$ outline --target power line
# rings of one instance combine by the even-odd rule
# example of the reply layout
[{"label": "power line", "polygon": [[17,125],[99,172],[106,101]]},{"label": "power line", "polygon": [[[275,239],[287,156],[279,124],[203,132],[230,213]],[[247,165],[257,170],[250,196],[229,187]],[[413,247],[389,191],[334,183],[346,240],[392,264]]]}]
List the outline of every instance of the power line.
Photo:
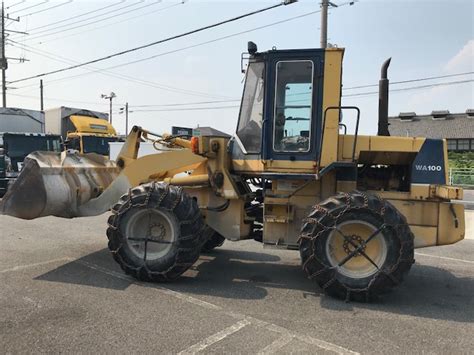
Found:
[{"label": "power line", "polygon": [[[110,104],[103,102],[93,102],[89,101],[73,100],[65,99],[61,98],[57,98],[45,97],[45,99],[50,100],[64,102],[78,103],[85,104],[95,105],[99,105],[103,106],[104,105],[108,106]],[[38,99],[39,99],[37,96],[9,93],[9,95],[25,98]]]},{"label": "power line", "polygon": [[[419,78],[415,79],[407,80],[393,82],[389,83],[392,85],[397,84],[402,84],[415,82],[426,81],[430,80],[446,78],[474,74],[473,70],[470,72],[459,73],[446,75],[427,77]],[[369,84],[371,85],[352,86],[354,87],[343,88],[343,90],[349,90],[365,88],[374,87],[378,87],[379,84]]]},{"label": "power line", "polygon": [[230,105],[226,106],[221,106],[201,107],[180,108],[162,109],[146,109],[132,110],[128,112],[162,112],[183,111],[189,111],[210,110],[215,110],[224,109],[237,108],[241,106],[239,105]]},{"label": "power line", "polygon": [[[141,1],[127,5],[118,9],[113,10],[107,13],[102,14],[91,17],[85,20],[88,21],[96,18],[100,18],[99,19],[86,23],[84,23],[84,20],[73,22],[46,30],[40,31],[25,39],[25,41],[31,41],[35,40],[39,38],[48,37],[60,33],[83,27],[117,17],[152,6],[158,5],[162,1],[160,0],[152,3],[116,14],[112,15],[108,17],[102,18],[102,16],[121,10],[141,4],[144,1]],[[70,26],[75,24],[79,24],[79,25],[71,27]],[[43,32],[49,32],[52,31],[54,32],[48,33]],[[55,31],[56,29],[61,29],[57,31]]]},{"label": "power line", "polygon": [[[229,105],[227,106],[218,106],[198,107],[194,107],[162,109],[142,109],[130,111],[131,112],[160,112],[183,111],[208,110],[222,109],[235,108],[240,107],[240,105]],[[460,84],[471,82],[473,82],[474,80],[465,80],[463,81],[459,81],[426,85],[391,90],[390,92],[397,92],[435,87],[440,86],[444,86]],[[371,95],[378,94],[378,90],[377,92],[372,92],[356,94],[342,95],[342,97],[349,97],[356,96]],[[186,104],[173,104],[177,106]],[[171,103],[165,106],[173,106]],[[305,99],[300,101],[306,101]],[[297,102],[296,100],[291,102]],[[139,106],[144,107],[145,105]],[[138,107],[137,105],[133,107]]]},{"label": "power line", "polygon": [[92,64],[140,50],[187,36],[220,26],[232,22],[234,22],[243,18],[258,14],[275,8],[295,2],[295,0],[284,0],[284,2],[238,16],[206,26],[197,29],[156,41],[140,46],[119,52],[99,58],[65,68],[60,69],[15,80],[10,82],[13,83],[19,82],[42,77],[74,69],[87,65]]},{"label": "power line", "polygon": [[89,14],[95,13],[104,10],[118,5],[126,1],[127,0],[120,0],[119,2],[107,5],[98,9],[93,10],[80,14],[70,17],[54,22],[44,25],[37,27],[31,28],[30,31],[34,31],[38,29],[49,27],[60,23],[66,22],[72,19],[75,19],[83,17]]},{"label": "power line", "polygon": [[[155,105],[151,104],[135,105],[132,107],[145,108],[131,111],[129,112],[161,112],[184,111],[214,110],[236,108],[240,107],[240,105],[213,106],[201,107],[170,108],[158,109],[146,109],[146,107],[165,107],[193,105],[215,103],[220,103],[240,101],[241,100],[236,99],[234,100],[210,101],[202,102],[182,103],[160,104]],[[390,92],[399,92],[420,89],[432,88],[433,87],[454,85],[473,82],[474,80],[465,80],[461,81],[457,81],[427,85],[416,86],[407,88],[394,89]],[[63,102],[81,103],[85,104],[102,105],[108,105],[107,103],[73,100],[58,98],[47,98],[45,99]],[[368,95],[375,95],[379,93],[374,91],[375,92],[368,92],[357,94],[342,95],[344,97],[348,97]],[[27,98],[39,99],[35,96],[9,93],[10,95]],[[307,100],[299,100],[303,102]],[[291,102],[298,102],[296,100]]]},{"label": "power line", "polygon": [[[207,41],[192,45],[173,50],[148,57],[124,63],[112,66],[107,68],[99,69],[94,72],[100,73],[104,70],[114,69],[129,65],[135,64],[178,52],[223,40],[259,30],[295,20],[298,19],[310,16],[317,13],[321,12],[321,10],[314,11],[292,17],[257,27],[221,37]],[[89,73],[86,73],[69,76],[49,81],[49,85],[66,80],[76,78],[95,73],[93,72]],[[338,7],[346,6],[351,4],[351,2],[347,2],[339,4],[338,3]],[[19,88],[20,89],[31,87],[36,85],[34,84],[30,85],[26,85]]]},{"label": "power line", "polygon": [[[463,73],[458,73],[446,75],[434,76],[420,78],[398,81],[390,82],[390,85],[396,85],[409,83],[416,82],[426,81],[440,79],[444,78],[455,77],[474,74],[474,72],[465,72]],[[370,84],[368,85],[364,85],[345,88],[343,86],[342,90],[350,90],[357,89],[374,87],[378,87],[380,84]],[[350,96],[357,96],[361,95],[378,93],[378,91],[374,91],[366,93],[358,94],[354,94],[342,95],[347,97]],[[308,95],[312,93],[306,91],[305,93],[300,93],[290,94],[287,96],[295,96]],[[402,89],[392,89],[392,91],[404,90]],[[436,84],[431,84],[427,86],[436,85]],[[442,85],[445,83],[439,83]]]},{"label": "power line", "polygon": [[[99,69],[95,71],[90,73],[86,73],[78,74],[57,79],[49,81],[49,85],[66,80],[72,79],[95,73],[100,73],[103,71],[107,71],[111,69],[114,69],[129,65],[135,64],[182,51],[189,49],[195,48],[201,46],[234,37],[251,32],[274,26],[302,18],[307,17],[320,12],[321,10],[314,11],[292,17],[257,27],[235,33],[192,45],[161,53],[155,55],[140,59],[116,65],[102,69]],[[35,84],[21,86],[19,89],[35,86]],[[340,7],[350,4],[349,2],[338,5]]]},{"label": "power line", "polygon": [[[240,105],[229,105],[227,106],[218,106],[198,107],[194,107],[163,109],[145,109],[133,110],[133,112],[148,112],[179,111],[202,110],[220,109],[233,108],[240,107]],[[457,81],[427,85],[414,86],[412,87],[396,89],[391,90],[390,92],[397,92],[429,88],[441,86],[445,86],[461,84],[470,82],[474,82],[474,78],[473,80],[469,80]],[[181,106],[201,104],[218,103],[230,102],[241,101],[236,99],[236,100],[215,101],[187,103],[162,104],[160,105],[133,105],[133,107],[160,107]],[[373,95],[378,94],[378,91],[374,92],[369,92],[357,94],[342,95],[342,97],[360,96],[367,95]],[[298,102],[297,100],[290,102]],[[308,101],[306,100],[298,100],[301,101]]]},{"label": "power line", "polygon": [[34,5],[28,6],[28,7],[17,10],[10,13],[11,14],[24,11],[25,10],[40,6],[49,2],[49,0],[45,0],[45,1],[38,3]]},{"label": "power line", "polygon": [[[469,80],[456,81],[441,83],[437,83],[433,84],[416,86],[404,88],[395,89],[391,89],[389,93],[396,92],[408,91],[410,90],[423,89],[436,87],[443,86],[447,86],[461,84],[472,82],[474,82],[474,79],[467,79]],[[375,95],[379,93],[378,91],[374,91],[370,92],[365,92],[353,94],[342,95],[342,97],[353,97],[358,96]]]},{"label": "power line", "polygon": [[40,13],[51,10],[56,8],[61,7],[65,5],[67,5],[73,2],[73,0],[69,0],[63,3],[57,4],[55,5],[41,10],[35,11],[25,15],[22,15],[22,17],[25,17]]},{"label": "power line", "polygon": [[232,99],[230,100],[226,100],[206,101],[197,102],[181,103],[177,103],[161,104],[157,104],[137,105],[130,105],[130,107],[146,108],[159,107],[181,106],[196,105],[218,103],[241,102],[240,101],[242,100],[238,99]]},{"label": "power line", "polygon": [[[71,37],[81,35],[85,33],[98,30],[107,27],[117,24],[120,24],[126,21],[128,21],[145,16],[151,15],[151,14],[163,11],[185,3],[184,0],[180,2],[175,4],[174,4],[158,9],[134,16],[130,17],[117,21],[100,26],[98,26],[78,32],[70,34],[49,39],[45,41],[41,41],[41,44],[48,43],[62,39]],[[103,19],[95,22],[101,22],[106,19]],[[64,31],[59,31],[62,32]]]},{"label": "power line", "polygon": [[6,9],[10,9],[11,8],[19,5],[25,2],[26,2],[26,0],[22,0],[18,2],[13,4],[6,7]]},{"label": "power line", "polygon": [[[428,80],[433,80],[443,78],[474,74],[474,72],[467,72],[463,73],[459,73],[447,75],[433,76],[421,78],[411,79],[399,81],[392,82],[392,85],[397,84],[401,84],[413,82],[418,82]],[[343,97],[372,95],[378,94],[378,91],[369,92],[349,95],[343,95]],[[356,88],[375,87],[379,84],[372,84],[370,85],[366,85],[358,86],[347,88],[343,88],[343,90],[355,89]],[[179,105],[177,104],[169,104],[165,105],[152,105],[140,106],[141,107],[149,107],[170,106]],[[229,36],[225,36],[218,39],[213,40],[191,46],[192,47],[219,40],[230,37]],[[240,100],[224,100],[220,101],[215,101],[211,102],[209,101],[201,103],[229,102],[234,102]],[[288,21],[304,16],[308,16],[309,14],[305,14],[299,16],[284,20],[283,21]],[[402,91],[405,89],[393,89],[391,91]],[[439,84],[434,84],[436,86],[445,85],[443,82]],[[267,27],[276,23],[271,24],[259,27]],[[57,81],[67,79],[69,78],[60,78],[62,79],[57,79]],[[148,60],[149,58],[138,60],[139,61]],[[119,66],[130,64],[130,63],[120,64]],[[194,103],[189,103],[187,104],[178,104],[181,105],[188,105]],[[308,93],[303,93],[301,94],[294,94],[297,95],[303,95]],[[432,88],[433,84],[432,84],[427,86]],[[81,75],[77,75],[73,77],[83,76]],[[134,107],[138,107],[139,105],[134,105]],[[52,54],[53,56],[60,57],[56,55]],[[247,32],[251,30],[243,31],[243,32]],[[463,83],[466,81],[462,81],[459,83]],[[408,88],[406,89],[410,90],[413,88]],[[92,72],[97,72],[101,69]],[[418,88],[417,86],[412,89]],[[282,21],[280,21],[277,23],[281,23]],[[54,59],[54,57],[48,57]],[[115,66],[111,68],[119,67]],[[238,34],[233,34],[233,36]],[[183,50],[182,48],[178,50]],[[457,81],[453,83],[458,83]],[[291,102],[296,102],[295,100]],[[165,53],[160,55],[167,54]],[[137,62],[135,61],[131,63]],[[128,78],[134,79],[130,77]]]},{"label": "power line", "polygon": [[[91,72],[92,73],[97,73],[121,79],[129,82],[133,82],[150,87],[167,91],[196,96],[216,98],[226,98],[226,96],[220,95],[215,95],[203,92],[170,86],[126,75],[86,66],[82,68]],[[16,47],[37,55],[43,56],[49,59],[68,64],[77,63],[76,61],[58,55],[53,53],[42,50],[11,40],[8,40]],[[23,88],[37,85],[34,84],[22,87]]]}]

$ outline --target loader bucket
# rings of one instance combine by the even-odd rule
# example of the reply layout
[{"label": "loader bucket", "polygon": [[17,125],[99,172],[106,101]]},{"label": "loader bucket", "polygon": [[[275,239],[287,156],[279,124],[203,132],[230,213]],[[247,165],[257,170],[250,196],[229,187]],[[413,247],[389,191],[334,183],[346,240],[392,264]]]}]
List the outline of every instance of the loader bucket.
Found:
[{"label": "loader bucket", "polygon": [[120,172],[115,163],[97,154],[90,154],[80,155],[75,152],[64,152],[60,153],[48,152],[36,152],[31,154],[25,159],[24,166],[18,178],[11,186],[0,203],[0,213],[24,219],[32,219],[50,215],[69,218],[79,216],[97,214],[104,211],[87,212],[83,210],[83,206],[92,199],[98,197],[116,179]]},{"label": "loader bucket", "polygon": [[[33,219],[50,215],[67,218],[94,216],[107,212],[130,188],[150,181],[170,178],[182,172],[194,170],[206,162],[206,158],[194,154],[188,149],[180,149],[129,160],[125,167],[120,168],[114,163],[97,154],[88,154],[80,155],[75,152],[54,153],[50,152],[36,152],[29,155],[25,160],[24,167],[17,180],[9,189],[0,203],[0,213],[24,219]],[[192,185],[196,180],[190,177],[187,182]],[[180,184],[182,179],[176,179],[176,183]]]}]

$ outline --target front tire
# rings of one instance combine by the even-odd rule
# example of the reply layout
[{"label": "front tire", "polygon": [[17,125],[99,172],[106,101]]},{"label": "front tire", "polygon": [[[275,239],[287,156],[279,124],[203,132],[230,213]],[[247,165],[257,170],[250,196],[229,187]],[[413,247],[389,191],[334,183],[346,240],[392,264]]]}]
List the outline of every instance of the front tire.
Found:
[{"label": "front tire", "polygon": [[351,193],[342,193],[330,198],[315,206],[303,224],[300,239],[300,253],[303,267],[309,278],[314,279],[323,290],[329,295],[347,300],[367,301],[390,290],[394,286],[400,284],[414,262],[414,237],[405,219],[392,204],[373,195],[355,191]]},{"label": "front tire", "polygon": [[184,192],[182,188],[161,183],[152,182],[131,189],[128,194],[124,195],[114,207],[108,221],[107,235],[109,240],[108,246],[115,260],[126,273],[140,280],[161,282],[173,280],[177,278],[194,264],[199,256],[201,248],[205,241],[204,234],[204,222],[196,201]]}]

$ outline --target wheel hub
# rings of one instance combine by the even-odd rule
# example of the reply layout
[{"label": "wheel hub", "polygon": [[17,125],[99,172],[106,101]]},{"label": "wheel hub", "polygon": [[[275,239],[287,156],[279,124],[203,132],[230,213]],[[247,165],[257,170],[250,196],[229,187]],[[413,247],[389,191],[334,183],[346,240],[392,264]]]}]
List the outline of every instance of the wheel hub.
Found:
[{"label": "wheel hub", "polygon": [[126,238],[125,239],[131,250],[139,259],[154,260],[159,259],[168,253],[176,240],[178,232],[172,216],[169,212],[157,209],[142,209],[128,216],[121,224],[126,227],[121,231]]},{"label": "wheel hub", "polygon": [[[344,240],[343,247],[347,255],[349,255],[361,245],[362,245],[364,240],[359,236],[354,234],[346,237],[348,238]],[[358,257],[362,255],[363,252],[365,252],[366,245],[364,245],[360,250],[360,251],[355,254],[354,257]]]},{"label": "wheel hub", "polygon": [[[342,275],[353,278],[364,278],[375,274],[383,265],[387,257],[387,251],[388,247],[384,237],[379,233],[368,242],[368,239],[378,228],[372,224],[361,220],[348,220],[337,225],[335,229],[330,232],[326,241],[326,255],[331,266],[337,268]],[[357,253],[353,252],[358,249]]]},{"label": "wheel hub", "polygon": [[152,223],[150,226],[150,228],[149,239],[155,241],[163,241],[164,238],[166,234],[166,228],[160,223]]}]

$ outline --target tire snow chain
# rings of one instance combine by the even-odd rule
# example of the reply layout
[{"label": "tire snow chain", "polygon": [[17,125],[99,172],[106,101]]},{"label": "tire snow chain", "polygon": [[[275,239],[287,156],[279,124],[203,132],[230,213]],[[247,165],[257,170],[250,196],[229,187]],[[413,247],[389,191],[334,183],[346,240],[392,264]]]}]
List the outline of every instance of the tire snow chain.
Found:
[{"label": "tire snow chain", "polygon": [[[323,207],[319,205],[312,206],[314,209],[321,212],[325,215],[331,218],[334,222],[334,226],[327,226],[316,219],[311,217],[306,218],[304,222],[321,226],[323,228],[314,236],[306,234],[299,237],[298,242],[301,246],[302,239],[311,240],[312,253],[302,266],[303,270],[308,273],[307,267],[308,263],[314,259],[320,264],[324,266],[321,270],[309,275],[308,278],[311,279],[326,272],[333,272],[338,267],[332,266],[327,266],[315,256],[315,247],[314,243],[319,237],[323,233],[331,229],[335,229],[342,234],[336,227],[338,219],[348,211],[366,208],[369,208],[369,199],[366,194],[360,193],[364,199],[364,205],[359,207],[351,207],[351,203],[350,194],[344,193],[346,200],[346,206],[341,212],[334,216]],[[346,289],[346,302],[350,301],[350,296],[352,292],[365,292],[367,302],[370,297],[369,292],[370,288],[380,275],[385,275],[396,285],[400,284],[398,280],[394,278],[392,274],[386,270],[381,269],[377,267],[378,270],[369,283],[366,288],[360,289],[354,289],[342,284],[340,285]],[[370,236],[367,241],[357,247],[343,263],[338,266],[341,266],[349,260],[365,246],[385,228],[394,228],[403,224],[388,224],[384,223],[381,227]],[[386,211],[384,202],[378,195],[373,194],[381,204],[380,215],[384,216]],[[337,281],[334,275],[330,280],[321,287],[324,290]],[[392,268],[392,270],[398,267],[401,262],[407,262],[400,257]],[[411,244],[408,242],[403,242],[400,249],[403,249],[405,244]],[[371,259],[365,255],[368,259],[372,263]]]}]

